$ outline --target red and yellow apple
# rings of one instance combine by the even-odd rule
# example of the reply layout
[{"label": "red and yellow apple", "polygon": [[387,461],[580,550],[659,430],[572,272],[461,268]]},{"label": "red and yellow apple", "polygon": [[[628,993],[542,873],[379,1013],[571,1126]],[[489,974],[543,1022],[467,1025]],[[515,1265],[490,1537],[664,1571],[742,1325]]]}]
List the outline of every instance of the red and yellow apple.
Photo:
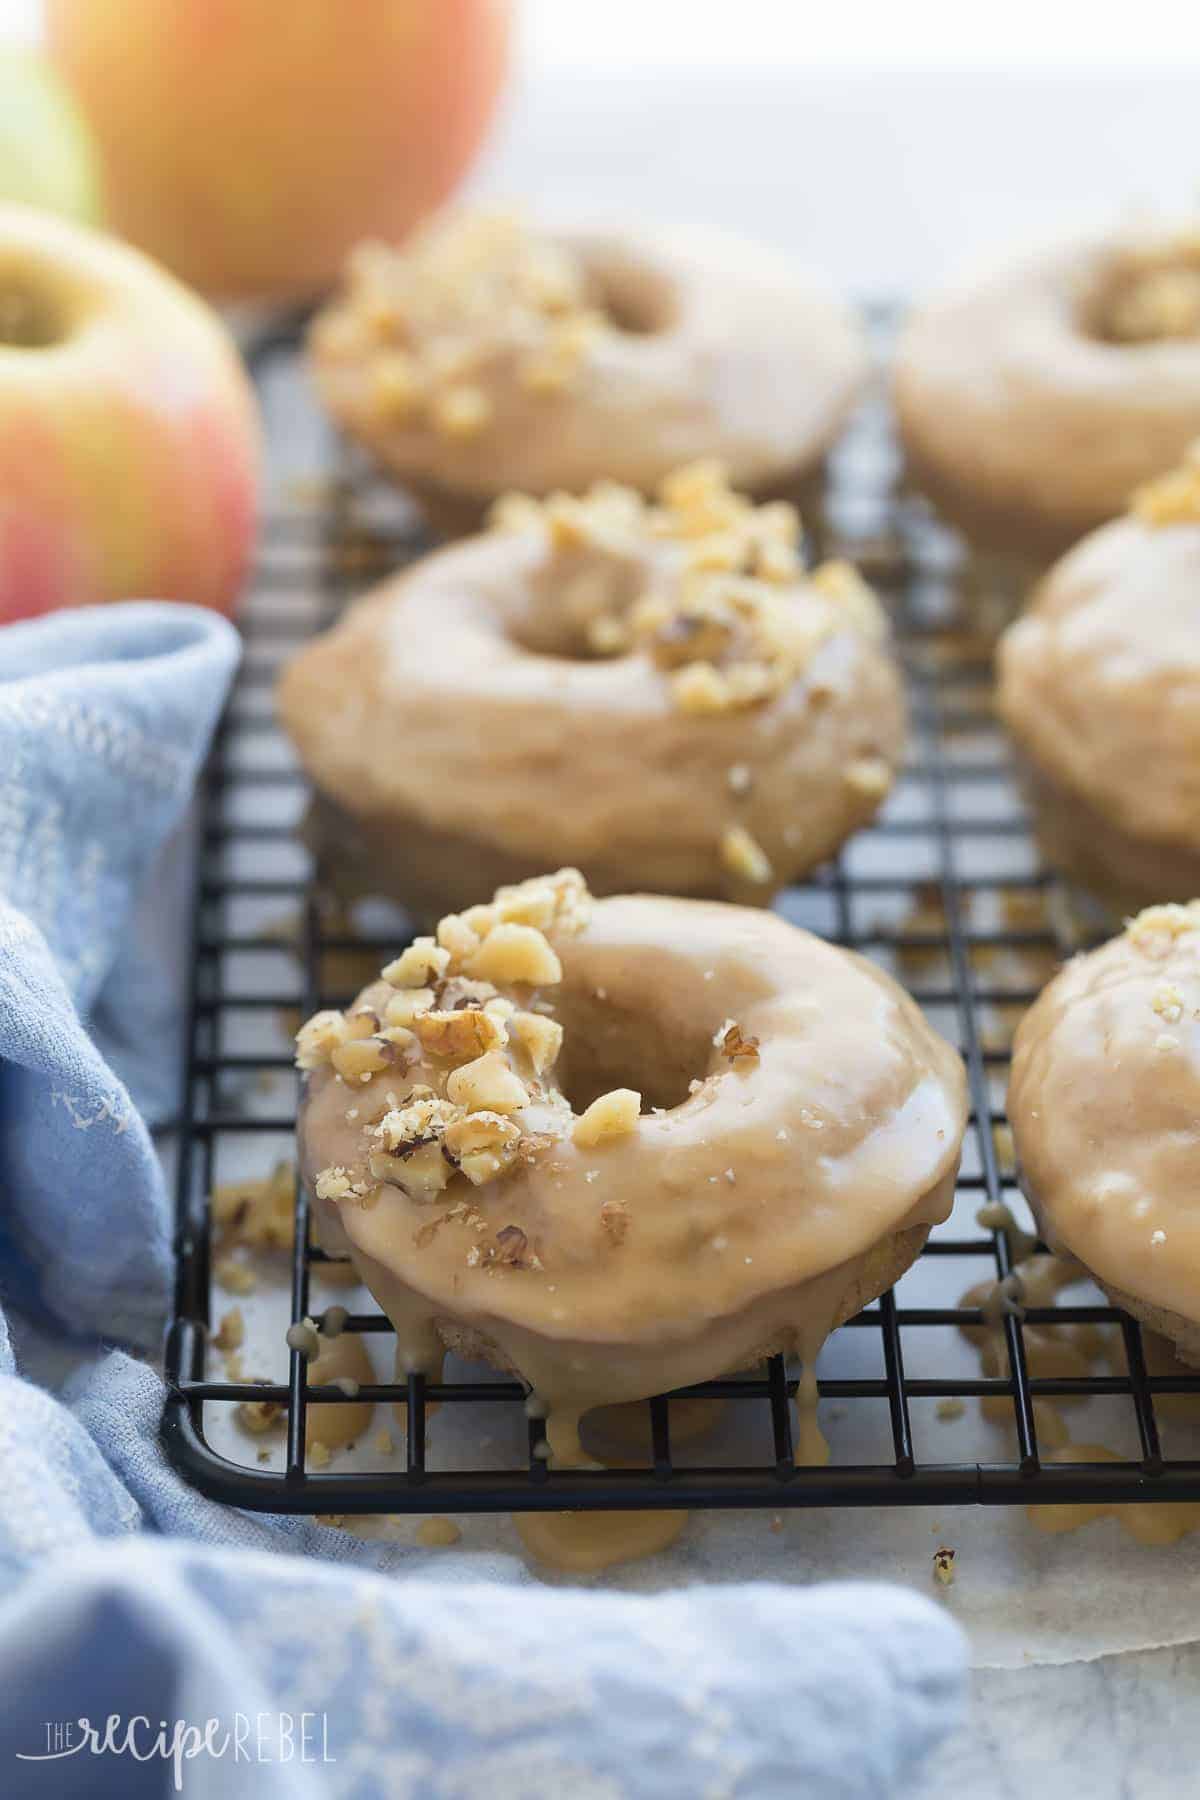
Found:
[{"label": "red and yellow apple", "polygon": [[232,612],[243,582],[256,522],[258,427],[254,402],[233,341],[207,306],[137,252],[96,232],[26,207],[0,204],[0,623],[65,606],[130,598],[188,600]]},{"label": "red and yellow apple", "polygon": [[197,288],[221,301],[309,294],[332,282],[349,250],[364,237],[397,240],[450,194],[484,135],[506,67],[510,0],[285,0],[46,0],[49,50],[80,105],[98,146],[106,222]]}]

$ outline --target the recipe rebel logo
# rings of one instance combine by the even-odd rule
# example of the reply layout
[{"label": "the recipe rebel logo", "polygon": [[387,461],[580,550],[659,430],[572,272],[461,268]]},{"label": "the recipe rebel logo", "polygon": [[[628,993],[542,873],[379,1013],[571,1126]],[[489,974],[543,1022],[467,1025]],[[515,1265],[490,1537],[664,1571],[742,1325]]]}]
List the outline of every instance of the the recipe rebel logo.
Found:
[{"label": "the recipe rebel logo", "polygon": [[252,1714],[234,1713],[229,1719],[214,1717],[197,1724],[181,1719],[153,1721],[144,1715],[110,1715],[100,1724],[86,1718],[45,1722],[42,1747],[14,1753],[24,1763],[54,1763],[79,1755],[128,1757],[139,1763],[159,1761],[170,1765],[175,1792],[183,1792],[186,1764],[204,1756],[218,1760],[229,1758],[235,1763],[317,1764],[337,1762],[329,1746],[328,1717],[323,1713],[260,1712]]}]

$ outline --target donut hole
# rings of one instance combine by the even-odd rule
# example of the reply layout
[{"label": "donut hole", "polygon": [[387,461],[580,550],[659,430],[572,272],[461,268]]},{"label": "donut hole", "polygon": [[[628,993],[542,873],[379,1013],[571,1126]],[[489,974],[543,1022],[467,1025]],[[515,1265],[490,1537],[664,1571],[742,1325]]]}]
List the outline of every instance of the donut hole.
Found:
[{"label": "donut hole", "polygon": [[31,350],[49,348],[61,343],[67,335],[67,317],[54,296],[20,272],[0,270],[0,347]]},{"label": "donut hole", "polygon": [[1200,238],[1184,247],[1172,246],[1155,253],[1146,252],[1120,259],[1105,272],[1085,309],[1084,325],[1089,334],[1109,343],[1132,345],[1200,338]]},{"label": "donut hole", "polygon": [[614,996],[602,988],[592,992],[574,988],[559,995],[555,1011],[564,1028],[563,1050],[555,1074],[556,1082],[576,1113],[581,1113],[599,1096],[621,1086],[641,1093],[641,1110],[673,1109],[688,1099],[691,1082],[704,1079],[712,1058],[712,1036],[716,1026],[709,1027],[707,1021],[693,1021],[681,1028],[678,1020],[660,1016]]},{"label": "donut hole", "polygon": [[674,283],[662,273],[633,260],[624,260],[613,254],[588,266],[586,281],[588,304],[603,314],[612,328],[628,336],[654,336],[672,329],[678,317],[678,302]]},{"label": "donut hole", "polygon": [[621,624],[646,589],[646,572],[641,559],[601,545],[590,544],[558,553],[531,577],[518,601],[509,611],[504,624],[510,642],[526,652],[551,659],[576,662],[609,660],[625,651],[624,641],[606,638],[601,627]]}]

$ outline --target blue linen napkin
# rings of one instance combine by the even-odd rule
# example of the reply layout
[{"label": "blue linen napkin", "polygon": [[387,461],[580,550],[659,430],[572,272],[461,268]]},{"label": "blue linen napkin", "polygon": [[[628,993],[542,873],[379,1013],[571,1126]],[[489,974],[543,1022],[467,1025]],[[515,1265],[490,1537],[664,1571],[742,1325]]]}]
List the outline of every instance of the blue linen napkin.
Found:
[{"label": "blue linen napkin", "polygon": [[224,620],[203,609],[147,603],[66,612],[0,632],[0,1172],[0,1292],[25,1307],[46,1306],[65,1328],[156,1344],[168,1277],[168,1232],[159,1166],[142,1117],[82,1021],[103,1010],[115,1038],[136,1045],[162,992],[148,986],[138,947],[125,938],[131,909],[145,874],[190,801],[197,770],[238,658],[238,636]]},{"label": "blue linen napkin", "polygon": [[[957,1723],[966,1680],[963,1635],[938,1606],[899,1587],[742,1584],[647,1597],[545,1588],[518,1558],[452,1552],[443,1557],[295,1519],[242,1514],[194,1494],[168,1466],[157,1441],[163,1385],[149,1364],[115,1349],[81,1364],[59,1397],[27,1380],[0,1310],[0,1792],[14,1796],[131,1800],[177,1792],[173,1757],[115,1747],[96,1755],[80,1720],[164,1720],[179,1737],[179,1783],[191,1796],[465,1800],[487,1793],[606,1800],[728,1795],[735,1800],[848,1800],[891,1793],[923,1753]],[[142,604],[0,631],[0,1291],[18,1316],[40,1306],[41,1324],[153,1342],[168,1268],[168,1227],[161,1180],[143,1117],[80,1017],[103,1018],[127,1047],[146,1033],[146,984],[128,981],[130,908],[162,841],[177,823],[237,654],[234,634],[211,614]],[[235,1746],[193,1750],[210,1718]],[[239,1720],[251,1720],[248,1757],[235,1760]],[[313,1757],[301,1759],[306,1715]]]}]

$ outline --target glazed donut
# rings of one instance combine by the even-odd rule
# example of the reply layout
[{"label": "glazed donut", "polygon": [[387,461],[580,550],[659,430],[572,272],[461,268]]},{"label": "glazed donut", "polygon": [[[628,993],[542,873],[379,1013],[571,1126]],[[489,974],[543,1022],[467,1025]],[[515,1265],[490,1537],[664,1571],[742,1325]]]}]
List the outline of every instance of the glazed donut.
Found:
[{"label": "glazed donut", "polygon": [[900,432],[913,476],[949,520],[978,545],[1046,558],[1122,511],[1135,487],[1176,464],[1200,428],[1200,234],[1172,235],[1099,237],[1055,248],[963,285],[919,311],[902,334],[895,365],[894,394]]},{"label": "glazed donut", "polygon": [[307,644],[285,670],[278,693],[280,714],[318,788],[335,806],[333,863],[361,861],[391,894],[428,918],[563,854],[581,866],[597,893],[637,888],[766,902],[778,886],[820,862],[881,804],[903,749],[905,704],[879,604],[849,566],[829,563],[805,578],[795,545],[797,519],[785,502],[756,509],[730,492],[712,465],[696,465],[668,480],[662,507],[647,507],[634,492],[604,484],[586,500],[512,501],[502,508],[504,528],[432,555],[358,603],[330,633]]},{"label": "glazed donut", "polygon": [[1008,629],[998,651],[998,709],[1016,741],[1038,836],[1047,860],[1124,912],[1155,899],[1187,900],[1200,888],[1200,453],[1180,468],[1139,491],[1130,514],[1092,534],[1055,566],[1037,590],[1027,615]]},{"label": "glazed donut", "polygon": [[720,456],[740,486],[776,493],[819,464],[865,381],[869,363],[861,335],[844,310],[823,296],[783,258],[759,247],[695,232],[529,234],[514,219],[455,215],[431,225],[401,251],[365,245],[350,263],[344,293],[313,322],[310,360],[317,387],[333,417],[449,526],[475,526],[490,500],[514,487],[541,496],[560,488],[578,492],[606,476],[650,494],[666,473],[686,460]]},{"label": "glazed donut", "polygon": [[963,1064],[886,972],[769,914],[718,904],[635,895],[592,901],[575,870],[498,891],[494,901],[442,919],[435,936],[416,940],[344,1013],[322,1012],[300,1029],[297,1061],[309,1073],[298,1130],[301,1161],[325,1249],[349,1255],[397,1330],[397,1368],[437,1374],[445,1346],[520,1374],[548,1410],[547,1438],[560,1461],[578,1458],[578,1417],[591,1406],[652,1396],[798,1347],[809,1364],[828,1331],[897,1279],[950,1208],[967,1112]]},{"label": "glazed donut", "polygon": [[1044,1241],[1071,1254],[1093,1275],[1112,1301],[1173,1342],[1185,1361],[1200,1364],[1200,1211],[1196,1200],[1200,1144],[1200,903],[1146,908],[1117,938],[1067,964],[1025,1016],[1016,1034],[1008,1108],[1024,1187]]}]

